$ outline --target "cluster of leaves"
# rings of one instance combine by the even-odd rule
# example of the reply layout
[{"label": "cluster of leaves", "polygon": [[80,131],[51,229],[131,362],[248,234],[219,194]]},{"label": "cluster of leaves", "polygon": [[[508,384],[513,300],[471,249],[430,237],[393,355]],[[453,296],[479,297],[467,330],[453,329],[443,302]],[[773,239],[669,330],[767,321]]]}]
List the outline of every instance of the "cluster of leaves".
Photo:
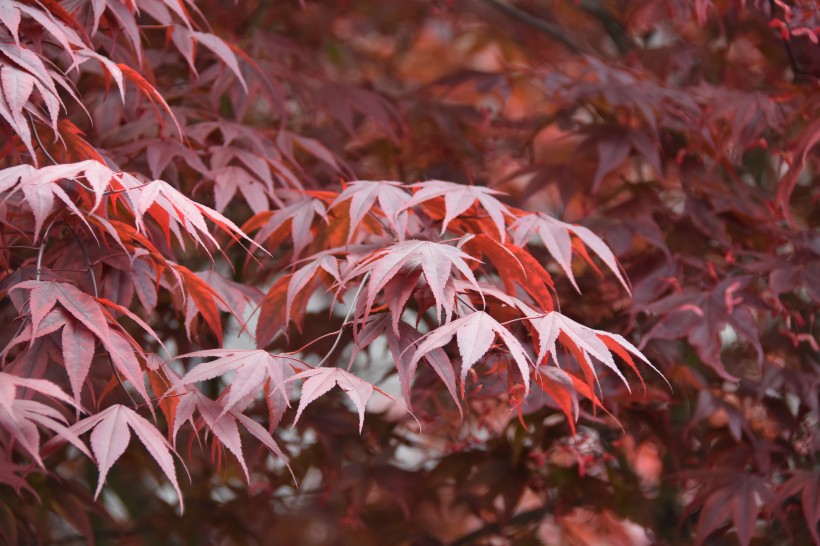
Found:
[{"label": "cluster of leaves", "polygon": [[[338,193],[299,180],[293,143],[342,174],[340,162],[318,142],[283,130],[271,133],[224,117],[214,108],[158,90],[163,65],[173,56],[187,64],[192,88],[229,86],[238,101],[256,100],[259,85],[272,85],[262,68],[246,80],[234,49],[215,35],[198,31],[187,7],[171,1],[129,5],[111,2],[46,7],[13,2],[3,6],[2,111],[7,140],[0,180],[3,228],[2,285],[8,317],[17,323],[2,352],[4,482],[34,492],[26,483],[25,457],[48,473],[55,469],[43,460],[68,441],[99,468],[95,497],[100,495],[107,475],[136,435],[173,487],[182,509],[184,501],[173,459],[181,430],[219,453],[223,448],[234,455],[248,482],[252,481],[240,434],[241,427],[287,465],[288,457],[271,435],[289,406],[294,381],[302,380],[296,422],[308,405],[338,385],[356,407],[362,432],[365,407],[375,390],[394,398],[353,372],[365,361],[376,362],[374,343],[379,339],[389,347],[394,366],[379,365],[383,374],[398,376],[405,409],[412,408],[411,389],[422,361],[438,375],[458,411],[474,366],[494,361],[489,377],[521,392],[509,402],[519,409],[531,389],[549,393],[574,427],[581,397],[600,407],[597,363],[610,369],[630,388],[612,353],[638,372],[632,357],[648,360],[625,338],[581,325],[557,311],[552,276],[527,249],[531,241],[542,241],[571,279],[573,250],[594,268],[593,252],[626,287],[611,250],[588,229],[504,205],[498,191],[434,180],[406,186],[397,182],[351,181]],[[308,364],[312,351],[299,347],[290,331],[302,329],[309,303],[323,310],[336,341],[318,363]],[[255,349],[223,347],[224,312],[243,325],[256,312]],[[105,124],[116,145],[91,143],[73,120],[75,112]],[[147,17],[166,33],[166,49],[145,51],[141,32],[151,32]],[[253,214],[241,228],[222,213],[239,195]],[[268,429],[244,412],[262,398],[267,405]],[[213,184],[213,209],[193,198],[202,182]],[[230,373],[217,397],[209,397],[199,385]],[[3,527],[4,539],[17,543],[26,526]],[[322,365],[344,361],[333,354],[341,340],[350,359],[346,367]],[[203,46],[217,57],[203,68],[197,46]],[[342,324],[333,324],[335,306],[348,306]],[[155,55],[155,74],[145,78],[146,57]],[[198,362],[187,371],[171,364],[192,359]],[[112,79],[119,93],[109,96],[107,85]],[[205,257],[210,268],[191,271]],[[171,336],[162,323],[184,331]]]},{"label": "cluster of leaves", "polygon": [[[508,1],[298,3],[87,0],[35,2],[0,2],[0,287],[6,324],[0,361],[0,536],[9,543],[132,538],[142,542],[428,544],[517,543],[646,544],[820,542],[818,294],[820,267],[816,174],[820,16],[814,2]],[[385,402],[365,420],[365,409],[375,390]],[[134,433],[144,449],[128,448]]]}]

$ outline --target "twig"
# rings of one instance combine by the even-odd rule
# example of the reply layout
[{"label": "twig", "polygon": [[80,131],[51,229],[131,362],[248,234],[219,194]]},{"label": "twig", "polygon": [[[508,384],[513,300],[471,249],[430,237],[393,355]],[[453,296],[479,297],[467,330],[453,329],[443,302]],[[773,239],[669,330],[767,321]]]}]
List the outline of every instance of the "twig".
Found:
[{"label": "twig", "polygon": [[[90,276],[94,296],[95,298],[99,297],[98,287],[91,263],[90,257],[85,247],[79,239],[76,233],[73,229],[70,224],[66,224],[68,227],[70,232],[81,251],[85,260],[86,266],[86,270]],[[125,386],[117,371],[112,358],[110,352],[106,351],[106,356],[110,367],[118,383],[129,399],[132,405],[136,410],[139,406]]]},{"label": "twig", "polygon": [[580,0],[580,7],[595,18],[599,20],[620,54],[626,54],[631,48],[631,44],[629,36],[623,27],[599,1],[595,0]]},{"label": "twig", "polygon": [[[348,322],[358,302],[359,297],[364,286],[370,274],[369,270],[363,277],[349,308],[338,334],[332,346],[328,352],[316,366],[317,368],[321,366],[326,362],[337,347],[341,339],[345,326]],[[355,324],[353,326],[355,329]]]},{"label": "twig", "polygon": [[502,12],[511,18],[534,28],[547,35],[553,39],[561,43],[569,49],[577,53],[582,52],[582,48],[568,35],[564,31],[561,27],[555,24],[536,17],[502,0],[479,0],[482,2],[489,5]]},{"label": "twig", "polygon": [[491,535],[504,535],[504,528],[509,527],[529,524],[538,522],[553,509],[549,506],[543,507],[517,514],[508,520],[506,524],[502,526],[498,522],[493,522],[466,535],[452,542],[450,546],[465,546],[476,543],[481,539]]}]

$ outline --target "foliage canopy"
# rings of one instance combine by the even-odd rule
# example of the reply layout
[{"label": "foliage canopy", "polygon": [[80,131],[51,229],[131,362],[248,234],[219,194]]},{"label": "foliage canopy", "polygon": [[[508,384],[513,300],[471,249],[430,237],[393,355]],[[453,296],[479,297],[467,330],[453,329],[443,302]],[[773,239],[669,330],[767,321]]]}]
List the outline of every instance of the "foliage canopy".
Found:
[{"label": "foliage canopy", "polygon": [[681,0],[512,2],[508,0],[313,3],[156,0],[8,0],[0,3],[0,309],[6,319],[0,357],[0,534],[8,544],[90,542],[377,544],[723,544],[820,543],[820,399],[817,305],[820,301],[820,245],[816,145],[820,139],[818,12],[814,2]]}]

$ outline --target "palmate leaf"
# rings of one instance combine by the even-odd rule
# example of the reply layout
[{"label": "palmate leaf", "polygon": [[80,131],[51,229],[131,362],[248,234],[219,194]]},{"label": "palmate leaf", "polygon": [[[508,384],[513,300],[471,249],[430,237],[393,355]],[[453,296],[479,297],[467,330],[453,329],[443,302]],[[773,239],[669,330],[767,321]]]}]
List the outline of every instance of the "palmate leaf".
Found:
[{"label": "palmate leaf", "polygon": [[70,430],[78,435],[92,430],[90,440],[100,474],[95,494],[95,499],[100,493],[108,472],[113,464],[120,458],[127,448],[131,438],[131,430],[135,433],[171,483],[178,495],[181,508],[184,507],[183,498],[178,484],[172,454],[176,452],[158,429],[150,422],[126,406],[116,404],[71,426]]},{"label": "palmate leaf", "polygon": [[264,185],[242,167],[230,165],[215,169],[209,174],[214,181],[214,206],[218,212],[222,213],[238,191],[239,191],[253,212],[258,214],[268,210],[269,206],[268,192]]},{"label": "palmate leaf", "polygon": [[620,270],[619,265],[612,251],[600,238],[587,228],[579,225],[562,222],[543,213],[527,213],[516,220],[510,227],[513,243],[521,247],[527,245],[535,236],[539,237],[549,252],[561,267],[574,287],[580,292],[576,283],[571,267],[573,244],[573,234],[581,244],[576,249],[584,259],[594,267],[594,263],[590,261],[585,248],[591,249],[615,275],[629,293],[630,289]]},{"label": "palmate leaf", "polygon": [[537,362],[544,364],[548,355],[559,368],[556,341],[569,349],[577,358],[589,380],[595,374],[588,357],[592,357],[601,362],[615,373],[631,392],[628,382],[616,364],[612,355],[612,351],[619,355],[633,370],[644,383],[642,377],[630,355],[636,356],[665,379],[658,369],[632,344],[620,335],[589,328],[557,312],[538,314],[528,310],[528,320],[538,334],[538,352]]},{"label": "palmate leaf", "polygon": [[18,442],[40,467],[44,467],[40,452],[40,437],[38,426],[55,432],[59,438],[69,442],[83,453],[91,457],[91,453],[79,438],[76,432],[70,429],[64,416],[53,408],[37,401],[16,397],[21,389],[28,389],[73,406],[73,400],[55,384],[47,380],[22,377],[0,371],[0,423],[8,432],[13,440]]},{"label": "palmate leaf", "polygon": [[[311,227],[316,216],[328,221],[325,204],[320,200],[314,197],[307,197],[271,213],[262,213],[258,214],[244,225],[243,229],[250,231],[261,223],[261,227],[254,238],[255,242],[261,246],[265,244],[267,240],[279,232],[289,223],[293,246],[294,257],[298,257],[311,241]],[[274,237],[281,242],[282,237]]]},{"label": "palmate leaf", "polygon": [[498,232],[500,240],[504,242],[506,238],[506,218],[514,215],[507,206],[497,199],[494,195],[503,195],[503,192],[480,186],[470,186],[438,180],[431,180],[410,185],[416,190],[413,196],[403,207],[409,208],[433,199],[444,198],[445,212],[441,230],[442,236],[451,221],[466,211],[476,202],[480,203],[492,220]]},{"label": "palmate leaf", "polygon": [[688,476],[700,478],[706,485],[697,493],[683,510],[682,518],[686,517],[696,510],[700,509],[695,535],[695,544],[699,546],[705,543],[709,536],[722,527],[731,522],[737,532],[738,540],[742,546],[749,546],[755,533],[760,515],[764,507],[776,500],[770,485],[759,477],[743,470],[728,467],[719,469],[687,472]]},{"label": "palmate leaf", "polygon": [[74,177],[79,171],[75,165],[55,165],[37,169],[29,165],[20,165],[0,171],[0,191],[11,190],[9,196],[21,190],[25,202],[29,207],[35,219],[35,226],[33,238],[35,242],[39,239],[39,234],[46,219],[53,211],[56,197],[91,229],[78,208],[66,192],[56,183],[63,179]]},{"label": "palmate leaf", "polygon": [[753,307],[744,296],[750,284],[755,281],[756,277],[749,275],[727,277],[710,290],[691,289],[659,299],[646,309],[661,316],[659,320],[642,338],[642,346],[654,339],[667,339],[685,337],[696,350],[702,361],[708,365],[723,378],[733,382],[739,380],[726,369],[721,359],[722,341],[719,333],[729,325],[735,332],[750,342],[756,353],[758,366],[762,366],[764,361],[764,352],[760,339],[757,321]]},{"label": "palmate leaf", "polygon": [[292,308],[295,298],[302,293],[320,270],[325,272],[332,278],[341,283],[338,260],[332,255],[324,253],[316,256],[311,262],[294,272],[290,279],[288,285],[286,301],[286,317],[291,317]]},{"label": "palmate leaf", "polygon": [[461,378],[461,393],[464,397],[465,381],[470,369],[483,357],[492,346],[497,336],[501,339],[519,370],[525,387],[525,392],[529,391],[530,375],[530,359],[520,342],[509,330],[484,311],[476,311],[466,316],[440,326],[423,337],[416,350],[411,360],[412,367],[422,358],[435,349],[439,349],[451,342],[452,338],[456,337],[459,353],[462,359]]},{"label": "palmate leaf", "polygon": [[170,390],[178,390],[184,386],[218,377],[232,371],[236,372],[230,383],[230,388],[220,416],[231,410],[247,396],[254,392],[262,393],[265,387],[276,390],[282,385],[288,376],[287,371],[297,372],[305,369],[306,365],[298,359],[290,355],[272,354],[262,350],[243,350],[217,349],[211,350],[199,351],[178,356],[177,359],[218,357],[216,359],[197,365],[180,379],[175,380]]},{"label": "palmate leaf", "polygon": [[285,381],[305,380],[301,392],[300,401],[294,421],[294,425],[297,423],[304,409],[311,403],[338,385],[347,395],[357,409],[359,416],[359,432],[362,432],[365,408],[374,390],[396,403],[398,402],[382,390],[360,378],[340,368],[317,368],[307,370],[290,377]]},{"label": "palmate leaf", "polygon": [[344,284],[361,275],[369,274],[366,296],[366,308],[362,320],[366,320],[378,294],[390,280],[402,271],[409,272],[417,269],[421,270],[435,300],[437,319],[442,320],[442,309],[444,322],[449,321],[454,312],[455,292],[453,282],[457,273],[477,287],[476,279],[466,260],[476,261],[475,259],[455,246],[430,241],[408,240],[375,251],[354,262],[342,280]]},{"label": "palmate leaf", "polygon": [[187,422],[193,422],[194,413],[198,410],[201,417],[199,424],[194,424],[195,428],[206,427],[222,445],[236,457],[244,473],[246,479],[250,484],[250,476],[243,452],[239,427],[239,423],[253,436],[278,457],[287,462],[287,457],[264,427],[246,415],[232,409],[224,410],[224,406],[218,401],[211,400],[200,392],[189,387],[183,387],[187,391],[180,396],[173,422],[172,438],[175,443],[180,428]]},{"label": "palmate leaf", "polygon": [[[143,372],[131,344],[121,333],[112,329],[107,318],[106,312],[97,300],[70,284],[51,281],[25,281],[14,286],[11,290],[29,290],[28,302],[32,324],[32,333],[28,336],[33,340],[39,336],[38,329],[58,302],[64,311],[91,333],[98,338],[110,356],[112,365],[137,391],[153,412],[153,406],[145,386]],[[88,354],[77,352],[78,348],[71,344],[74,340],[69,340],[69,348],[63,347],[64,354],[68,354],[70,359],[66,365],[73,388],[81,388]],[[85,341],[79,349],[84,351],[93,350],[93,344]],[[65,323],[67,319],[63,317],[61,323]],[[79,391],[75,391],[75,395],[79,397]]]},{"label": "palmate leaf", "polygon": [[253,244],[252,240],[233,222],[218,212],[185,196],[166,182],[158,180],[145,183],[128,173],[121,173],[119,179],[136,217],[136,227],[145,234],[144,215],[149,214],[155,218],[166,233],[166,237],[170,239],[170,232],[174,230],[179,242],[184,245],[184,240],[178,230],[182,230],[198,244],[207,250],[204,240],[210,243],[219,250],[219,245],[208,229],[205,219],[209,219],[235,240],[243,239]]},{"label": "palmate leaf", "polygon": [[[419,361],[412,359],[413,355],[409,351],[422,338],[422,334],[415,328],[403,321],[392,323],[392,317],[384,312],[371,316],[367,323],[357,337],[356,344],[351,360],[355,358],[356,354],[382,335],[386,336],[388,347],[393,357],[398,374],[404,399],[408,408],[412,407],[411,398],[411,386]],[[424,357],[443,382],[460,412],[463,411],[458,398],[456,379],[452,364],[446,352],[441,347],[427,352]]]},{"label": "palmate leaf", "polygon": [[[58,183],[63,180],[85,178],[93,192],[94,202],[91,212],[97,208],[104,197],[108,194],[116,201],[126,203],[133,213],[135,226],[140,234],[147,234],[145,219],[146,215],[153,217],[169,239],[173,232],[180,244],[185,245],[184,233],[202,247],[208,250],[207,242],[214,248],[221,248],[211,233],[205,219],[211,221],[235,240],[244,240],[252,245],[257,246],[236,224],[218,212],[187,197],[162,180],[144,182],[129,173],[116,173],[94,159],[80,162],[48,166],[38,169],[29,165],[20,165],[0,170],[0,193],[9,191],[9,196],[21,191],[35,218],[35,240],[46,218],[53,211],[55,198],[60,200],[91,229],[80,210]],[[80,185],[78,191],[84,190]]]},{"label": "palmate leaf", "polygon": [[342,191],[329,207],[331,209],[343,202],[349,200],[350,227],[348,237],[348,243],[352,240],[358,226],[366,215],[370,212],[377,201],[381,210],[379,216],[383,215],[394,232],[399,241],[405,240],[409,217],[407,209],[411,194],[404,189],[403,183],[392,181],[353,181]]},{"label": "palmate leaf", "polygon": [[95,342],[92,333],[85,327],[70,320],[66,320],[62,333],[62,346],[63,362],[68,376],[76,407],[80,405],[82,388],[90,370],[94,354]]},{"label": "palmate leaf", "polygon": [[[800,501],[807,526],[815,545],[820,545],[820,532],[818,528],[820,524],[820,470],[805,470],[797,469],[792,471],[790,479],[779,487],[775,495],[768,504],[770,509],[779,509],[779,505],[786,499],[800,492]],[[734,516],[736,522],[738,517]],[[759,508],[754,506],[759,512]]]},{"label": "palmate leaf", "polygon": [[516,293],[516,285],[520,287],[530,295],[534,304],[546,311],[552,310],[554,305],[551,293],[555,289],[550,275],[538,261],[525,249],[509,243],[502,243],[484,234],[478,234],[462,246],[465,251],[479,260],[486,256],[495,269],[503,283],[505,292],[511,295]]}]

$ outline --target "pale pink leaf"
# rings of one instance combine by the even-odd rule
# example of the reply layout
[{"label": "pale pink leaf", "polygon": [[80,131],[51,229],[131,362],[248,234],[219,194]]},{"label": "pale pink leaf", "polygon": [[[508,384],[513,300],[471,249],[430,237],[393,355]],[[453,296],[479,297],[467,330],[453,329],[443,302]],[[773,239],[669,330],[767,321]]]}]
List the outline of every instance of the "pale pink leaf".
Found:
[{"label": "pale pink leaf", "polygon": [[62,330],[62,345],[63,363],[66,369],[76,406],[80,407],[82,388],[90,368],[94,353],[95,343],[92,334],[83,326],[77,325],[71,320],[67,320]]},{"label": "pale pink leaf", "polygon": [[229,46],[220,38],[212,34],[194,31],[191,33],[195,39],[214,53],[227,65],[236,76],[245,91],[247,92],[247,86],[242,74],[235,55]]},{"label": "pale pink leaf", "polygon": [[411,197],[400,182],[388,181],[352,181],[337,197],[329,207],[333,208],[344,201],[350,200],[350,228],[347,242],[351,240],[356,228],[378,200],[379,206],[386,217],[388,223],[393,229],[400,241],[404,239],[406,233],[408,218],[408,214],[404,206]]},{"label": "pale pink leaf", "polygon": [[33,91],[35,78],[31,75],[25,72],[9,66],[2,66],[0,69],[0,82],[7,103],[13,115],[22,119],[23,111]]},{"label": "pale pink leaf", "polygon": [[408,208],[435,198],[443,197],[445,201],[445,217],[442,224],[441,232],[443,235],[450,222],[471,207],[477,200],[490,217],[498,231],[501,242],[506,239],[506,217],[513,216],[509,208],[495,197],[504,193],[481,186],[470,186],[438,180],[430,180],[424,182],[413,184],[412,187],[418,190],[403,207]]},{"label": "pale pink leaf", "polygon": [[120,405],[114,405],[96,415],[99,419],[91,434],[90,443],[96,459],[99,472],[99,479],[95,494],[95,498],[99,496],[108,472],[113,464],[120,458],[127,448],[130,441],[130,434],[127,423],[126,408]]},{"label": "pale pink leaf", "polygon": [[7,29],[13,38],[15,43],[19,46],[19,27],[21,20],[21,15],[18,8],[10,2],[0,2],[0,20]]},{"label": "pale pink leaf", "polygon": [[128,423],[154,460],[155,460],[173,486],[178,495],[181,511],[184,507],[182,494],[177,479],[172,453],[173,448],[157,428],[146,419],[128,408],[124,408]]},{"label": "pale pink leaf", "polygon": [[462,383],[465,382],[468,371],[491,347],[495,337],[491,321],[491,317],[485,313],[473,313],[468,317],[457,331],[456,336],[457,343],[462,360],[462,366],[461,379]]},{"label": "pale pink leaf", "polygon": [[115,369],[134,387],[138,394],[142,397],[150,411],[154,413],[154,406],[148,393],[145,386],[145,376],[130,344],[116,331],[111,331],[109,338],[103,341],[103,345],[108,352]]},{"label": "pale pink leaf", "polygon": [[241,439],[235,417],[230,413],[224,413],[221,405],[214,401],[196,392],[197,398],[197,405],[202,416],[209,428],[219,440],[237,459],[244,473],[246,480],[250,481],[248,469],[242,451]]},{"label": "pale pink leaf", "polygon": [[[458,335],[458,346],[463,362],[461,375],[462,385],[462,396],[464,391],[464,381],[471,366],[489,349],[488,340],[491,345],[497,335],[502,339],[518,368],[524,383],[526,393],[529,389],[530,374],[529,367],[529,358],[520,342],[506,328],[485,312],[477,311],[439,327],[425,335],[422,341],[418,346],[411,362],[416,363],[430,351],[443,347],[451,341],[454,335]],[[462,329],[466,330],[465,334],[460,334]]]},{"label": "pale pink leaf", "polygon": [[57,299],[65,309],[67,311],[105,343],[109,337],[109,329],[107,320],[99,305],[93,297],[78,289],[72,285],[65,283],[54,283],[57,289]]},{"label": "pale pink leaf", "polygon": [[303,385],[298,408],[294,421],[294,425],[297,423],[303,411],[309,404],[328,392],[336,385],[336,375],[333,371],[339,368],[320,368],[315,370],[308,370],[295,375],[289,380],[306,379]]}]

